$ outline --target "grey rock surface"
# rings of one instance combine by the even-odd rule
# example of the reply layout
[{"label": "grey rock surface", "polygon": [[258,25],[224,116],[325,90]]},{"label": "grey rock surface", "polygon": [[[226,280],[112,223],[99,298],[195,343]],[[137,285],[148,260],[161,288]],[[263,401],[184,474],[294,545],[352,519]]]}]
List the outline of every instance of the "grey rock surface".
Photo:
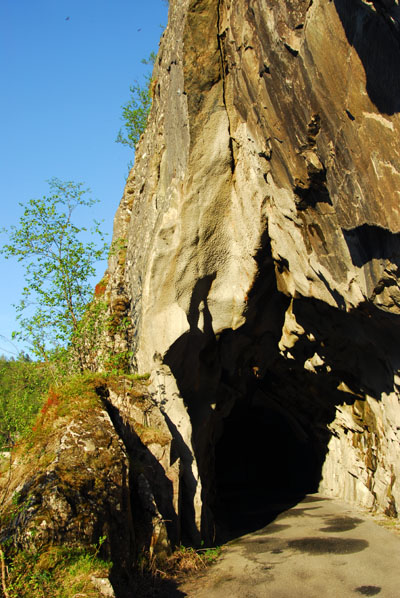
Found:
[{"label": "grey rock surface", "polygon": [[[115,343],[133,352],[133,369],[152,373],[155,397],[175,439],[182,470],[179,517],[193,542],[214,537],[215,513],[223,499],[224,486],[249,475],[255,485],[258,470],[268,470],[262,484],[307,493],[316,489],[396,517],[400,500],[399,314],[400,218],[399,202],[400,160],[400,51],[398,4],[357,0],[261,0],[170,0],[169,21],[155,65],[153,106],[146,133],[142,136],[115,221],[114,238],[125,250],[110,258],[108,291],[113,301],[124,301],[130,332]],[[224,471],[231,472],[231,480],[221,482]],[[231,458],[223,448],[232,442]]]}]

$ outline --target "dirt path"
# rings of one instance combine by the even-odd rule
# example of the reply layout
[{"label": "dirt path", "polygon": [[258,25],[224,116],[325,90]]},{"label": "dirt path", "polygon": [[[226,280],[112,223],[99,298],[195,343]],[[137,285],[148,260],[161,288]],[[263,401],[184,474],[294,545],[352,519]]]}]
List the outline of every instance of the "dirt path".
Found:
[{"label": "dirt path", "polygon": [[339,501],[314,495],[307,497],[294,507],[280,514],[275,521],[264,528],[231,541],[225,546],[217,563],[204,573],[181,584],[179,588],[183,595],[192,598],[340,598],[368,596],[378,596],[382,598],[400,598],[400,536],[380,526],[368,515],[363,515]]}]

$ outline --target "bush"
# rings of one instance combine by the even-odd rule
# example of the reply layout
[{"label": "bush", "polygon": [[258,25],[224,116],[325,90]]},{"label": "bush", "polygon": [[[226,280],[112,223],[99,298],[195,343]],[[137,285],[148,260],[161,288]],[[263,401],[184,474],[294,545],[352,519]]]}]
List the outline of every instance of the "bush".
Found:
[{"label": "bush", "polygon": [[0,397],[0,450],[10,447],[17,441],[19,437],[31,429],[32,424],[43,403],[43,397],[49,385],[51,374],[48,366],[42,363],[30,361],[27,356],[21,355],[16,360],[0,357],[0,386],[2,390]]},{"label": "bush", "polygon": [[[119,131],[115,141],[134,149],[138,143],[140,138],[146,127],[148,116],[152,105],[151,86],[151,75],[147,74],[143,85],[135,81],[130,88],[131,96],[127,103],[122,106],[122,113],[121,120],[125,123]],[[148,59],[143,59],[142,62],[149,65],[154,65],[156,56],[153,51]]]}]

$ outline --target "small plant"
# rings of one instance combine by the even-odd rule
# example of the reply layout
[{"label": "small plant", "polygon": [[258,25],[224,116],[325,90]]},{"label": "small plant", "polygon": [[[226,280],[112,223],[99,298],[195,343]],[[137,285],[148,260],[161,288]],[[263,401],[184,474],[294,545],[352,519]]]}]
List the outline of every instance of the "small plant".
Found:
[{"label": "small plant", "polygon": [[222,550],[221,546],[216,546],[218,547],[212,547],[198,550],[199,553],[202,553],[202,555],[207,564],[212,564],[220,555]]},{"label": "small plant", "polygon": [[106,291],[107,287],[107,283],[108,281],[106,277],[104,277],[100,282],[96,284],[94,294],[96,298],[103,297]]},{"label": "small plant", "polygon": [[[2,584],[3,595],[7,598],[74,598],[78,596],[84,596],[88,598],[98,598],[98,592],[92,582],[92,577],[107,577],[112,564],[99,558],[98,553],[105,538],[103,537],[96,546],[86,548],[74,546],[52,546],[39,552],[29,551],[21,551],[9,559],[8,568],[3,567]],[[0,559],[4,564],[4,554],[1,550]]]},{"label": "small plant", "polygon": [[[121,119],[124,123],[117,136],[116,142],[120,143],[134,149],[138,143],[140,138],[146,127],[148,117],[151,107],[152,102],[151,85],[151,74],[145,75],[145,83],[142,85],[136,81],[130,87],[131,96],[127,103],[122,106],[122,114]],[[154,65],[156,56],[153,51],[147,59],[143,59],[142,63],[148,65]]]},{"label": "small plant", "polygon": [[171,556],[166,559],[163,563],[159,564],[156,570],[161,576],[174,578],[186,574],[195,573],[205,568],[215,562],[215,561],[220,555],[221,551],[221,547],[206,548],[196,549],[192,547],[186,547],[181,545],[175,550]]},{"label": "small plant", "polygon": [[15,507],[16,506],[19,504],[20,498],[20,492],[14,492],[13,496],[12,497],[12,503]]},{"label": "small plant", "polygon": [[146,446],[153,444],[158,444],[161,446],[166,446],[170,441],[170,436],[160,429],[152,426],[143,425],[136,423],[134,427],[136,432],[142,443]]},{"label": "small plant", "polygon": [[146,373],[142,374],[133,374],[125,376],[129,379],[139,381],[144,380],[149,380],[150,376],[150,373]]}]

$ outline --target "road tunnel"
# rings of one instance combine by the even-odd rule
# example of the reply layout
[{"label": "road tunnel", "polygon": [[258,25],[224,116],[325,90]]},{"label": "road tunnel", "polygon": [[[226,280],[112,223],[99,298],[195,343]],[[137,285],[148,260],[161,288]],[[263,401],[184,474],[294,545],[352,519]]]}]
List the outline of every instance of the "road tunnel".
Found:
[{"label": "road tunnel", "polygon": [[262,393],[257,392],[250,397],[245,397],[237,401],[229,414],[222,422],[221,433],[215,447],[215,517],[219,533],[228,537],[254,530],[264,526],[274,519],[281,511],[296,503],[307,494],[317,491],[319,479],[319,461],[311,436],[297,420],[295,416],[287,412],[276,402]]}]

